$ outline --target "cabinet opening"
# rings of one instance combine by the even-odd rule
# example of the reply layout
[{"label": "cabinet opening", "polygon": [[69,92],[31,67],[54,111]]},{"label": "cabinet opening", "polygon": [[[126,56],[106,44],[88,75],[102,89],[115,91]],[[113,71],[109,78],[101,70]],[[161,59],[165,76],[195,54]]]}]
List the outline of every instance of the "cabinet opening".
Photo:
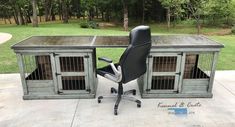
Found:
[{"label": "cabinet opening", "polygon": [[86,86],[85,88],[85,77],[83,76],[62,76],[62,89],[65,90],[85,90]]},{"label": "cabinet opening", "polygon": [[84,70],[84,61],[83,57],[79,57],[75,56],[77,57],[71,57],[67,56],[65,57],[61,57],[59,58],[60,64],[60,68],[61,72],[83,72]]},{"label": "cabinet opening", "polygon": [[160,56],[158,57],[154,57],[153,60],[153,72],[174,72],[176,71],[177,57],[178,56],[170,56],[168,57],[164,56]]},{"label": "cabinet opening", "polygon": [[184,79],[209,79],[211,74],[212,65],[213,59],[213,53],[205,53],[201,54],[186,54],[185,66],[184,71]]},{"label": "cabinet opening", "polygon": [[52,74],[51,63],[50,56],[48,55],[24,55],[22,56],[23,60],[23,67],[26,79],[27,80],[52,80]]},{"label": "cabinet opening", "polygon": [[154,90],[174,90],[175,82],[175,76],[152,76],[152,80],[151,89]]}]

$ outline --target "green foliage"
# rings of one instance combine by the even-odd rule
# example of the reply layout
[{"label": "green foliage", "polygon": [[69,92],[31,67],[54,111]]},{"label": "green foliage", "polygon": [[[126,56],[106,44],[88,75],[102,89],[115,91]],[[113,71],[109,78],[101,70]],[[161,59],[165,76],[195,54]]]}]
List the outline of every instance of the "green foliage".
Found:
[{"label": "green foliage", "polygon": [[[52,22],[44,23],[40,23],[40,27],[36,28],[31,27],[30,25],[26,26],[6,25],[0,25],[1,32],[4,32],[12,34],[13,38],[7,42],[0,45],[0,73],[13,73],[18,72],[18,67],[15,53],[13,51],[10,47],[14,44],[28,37],[35,35],[48,36],[52,36],[54,35],[59,36],[63,35],[64,36],[72,36],[70,35],[78,36],[87,35],[92,36],[97,35],[116,36],[123,35],[128,36],[129,32],[124,32],[121,25],[114,27],[110,27],[98,29],[84,29],[80,28],[77,20],[70,20],[70,24],[64,24],[59,21],[51,23]],[[216,40],[224,43],[226,48],[222,52],[219,61],[219,65],[218,69],[222,70],[227,69],[235,69],[235,57],[231,56],[235,53],[235,36],[216,36]],[[186,25],[181,26],[177,26],[169,31],[166,29],[165,24],[158,24],[154,23],[152,24],[146,24],[151,27],[151,31],[153,35],[160,34],[180,34],[178,33],[187,34],[195,34],[195,26],[184,26]],[[122,49],[117,51],[111,50],[104,50],[106,49],[100,50],[100,48],[97,52],[97,56],[106,56],[114,59],[114,61],[118,61],[118,59],[123,51]],[[204,33],[217,32],[222,30],[219,28],[203,28],[202,32]],[[105,64],[99,63],[99,67]]]},{"label": "green foliage", "polygon": [[81,22],[80,25],[81,28],[89,28],[89,26],[88,22]]},{"label": "green foliage", "polygon": [[99,24],[94,21],[89,21],[88,23],[89,27],[93,29],[97,29],[99,26],[97,25]]},{"label": "green foliage", "polygon": [[233,33],[231,34],[235,34],[235,24],[232,28],[231,32]]},{"label": "green foliage", "polygon": [[94,21],[83,21],[85,22],[81,22],[80,25],[81,28],[89,28],[96,29],[100,26],[97,25],[99,24]]}]

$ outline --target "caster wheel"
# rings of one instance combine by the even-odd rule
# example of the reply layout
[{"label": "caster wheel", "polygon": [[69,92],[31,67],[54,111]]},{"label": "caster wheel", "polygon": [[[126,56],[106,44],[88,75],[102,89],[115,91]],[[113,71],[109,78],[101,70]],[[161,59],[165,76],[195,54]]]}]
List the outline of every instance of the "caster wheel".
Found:
[{"label": "caster wheel", "polygon": [[101,100],[98,100],[98,103],[101,103]]},{"label": "caster wheel", "polygon": [[141,104],[137,104],[137,107],[140,108],[141,106]]},{"label": "caster wheel", "polygon": [[133,95],[136,95],[136,90],[133,90]]},{"label": "caster wheel", "polygon": [[114,115],[118,115],[117,110],[114,110]]}]

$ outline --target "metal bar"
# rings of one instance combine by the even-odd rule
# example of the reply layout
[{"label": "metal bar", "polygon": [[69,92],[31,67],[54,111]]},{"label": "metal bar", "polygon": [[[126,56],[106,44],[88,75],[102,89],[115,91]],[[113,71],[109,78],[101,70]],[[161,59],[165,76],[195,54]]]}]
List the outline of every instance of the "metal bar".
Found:
[{"label": "metal bar", "polygon": [[47,80],[48,78],[48,73],[47,75],[48,72],[46,71],[49,71],[46,67],[48,63],[47,59],[46,61],[47,57],[48,56],[43,56],[43,59],[45,63],[42,64],[44,64],[42,70],[45,71],[45,75],[43,75],[43,80]]}]

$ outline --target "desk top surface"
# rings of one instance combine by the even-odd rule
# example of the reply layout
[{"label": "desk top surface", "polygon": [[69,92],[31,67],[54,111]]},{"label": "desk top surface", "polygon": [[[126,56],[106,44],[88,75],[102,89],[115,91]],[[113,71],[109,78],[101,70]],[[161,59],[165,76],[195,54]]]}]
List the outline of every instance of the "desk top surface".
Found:
[{"label": "desk top surface", "polygon": [[[105,47],[127,47],[127,46],[129,42],[129,37],[127,36],[32,36],[12,46],[13,49],[24,48],[60,48],[58,47],[65,48],[86,48]],[[216,42],[207,38],[208,37],[197,35],[154,35],[156,36],[152,36],[152,48],[221,48],[224,46],[223,45]]]}]

